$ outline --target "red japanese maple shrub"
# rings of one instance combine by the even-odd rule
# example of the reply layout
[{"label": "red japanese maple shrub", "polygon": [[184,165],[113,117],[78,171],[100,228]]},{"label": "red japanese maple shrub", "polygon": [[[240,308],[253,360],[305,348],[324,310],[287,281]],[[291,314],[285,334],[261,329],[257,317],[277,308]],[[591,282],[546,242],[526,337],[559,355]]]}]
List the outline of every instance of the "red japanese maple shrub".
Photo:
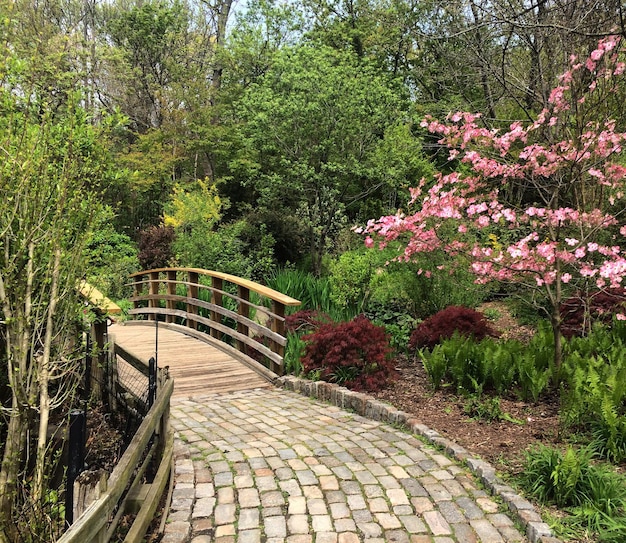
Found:
[{"label": "red japanese maple shrub", "polygon": [[384,328],[373,324],[363,314],[348,322],[321,324],[316,331],[301,338],[307,343],[302,362],[305,374],[317,373],[320,380],[337,383],[352,389],[372,392],[382,389],[388,382],[396,377],[396,372],[391,358],[392,350],[389,344],[389,338]]},{"label": "red japanese maple shrub", "polygon": [[580,336],[589,331],[592,322],[600,322],[609,325],[614,316],[624,312],[626,305],[626,289],[621,288],[608,288],[601,291],[597,291],[586,297],[581,295],[571,297],[564,301],[560,306],[562,333],[566,337]]},{"label": "red japanese maple shrub", "polygon": [[301,310],[289,315],[285,319],[285,328],[288,333],[295,333],[305,331],[310,332],[316,329],[322,324],[332,322],[330,316],[322,311],[309,309],[305,310]]},{"label": "red japanese maple shrub", "polygon": [[173,227],[169,226],[152,226],[145,229],[140,232],[138,245],[139,251],[138,258],[143,270],[167,267],[174,256],[172,245],[175,237],[175,232]]},{"label": "red japanese maple shrub", "polygon": [[483,314],[473,309],[462,306],[450,306],[445,309],[433,315],[419,324],[412,334],[409,343],[409,349],[414,350],[420,348],[432,348],[443,340],[452,337],[456,331],[460,335],[480,340],[486,337],[498,337],[498,332],[492,327]]}]

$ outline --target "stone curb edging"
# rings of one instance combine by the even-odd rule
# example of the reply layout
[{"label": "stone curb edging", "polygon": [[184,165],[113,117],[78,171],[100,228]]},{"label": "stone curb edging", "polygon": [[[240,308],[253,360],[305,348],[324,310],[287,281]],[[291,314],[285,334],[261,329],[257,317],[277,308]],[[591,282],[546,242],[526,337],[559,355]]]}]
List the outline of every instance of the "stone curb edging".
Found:
[{"label": "stone curb edging", "polygon": [[276,386],[327,402],[338,407],[353,411],[362,416],[375,420],[392,424],[397,424],[423,437],[432,444],[443,449],[452,458],[467,465],[470,470],[492,494],[500,497],[504,503],[524,528],[530,543],[563,543],[560,539],[554,537],[548,524],[543,521],[530,502],[516,493],[514,489],[499,480],[493,467],[488,463],[474,456],[463,447],[442,436],[405,412],[363,393],[353,391],[335,384],[322,381],[311,381],[292,376],[281,376],[274,382]]}]

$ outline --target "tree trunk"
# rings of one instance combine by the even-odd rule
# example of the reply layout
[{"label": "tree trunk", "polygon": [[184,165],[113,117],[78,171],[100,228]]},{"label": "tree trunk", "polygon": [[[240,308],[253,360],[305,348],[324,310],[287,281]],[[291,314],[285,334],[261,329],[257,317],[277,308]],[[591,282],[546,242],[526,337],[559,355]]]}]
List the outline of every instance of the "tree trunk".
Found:
[{"label": "tree trunk", "polygon": [[7,543],[14,540],[10,532],[10,528],[14,525],[12,521],[12,514],[17,492],[17,482],[24,444],[26,422],[20,411],[20,407],[14,394],[13,396],[12,410],[8,426],[0,474],[0,543]]},{"label": "tree trunk", "polygon": [[[217,48],[221,47],[224,41],[226,32],[226,28],[232,4],[232,0],[224,0],[217,6],[217,22],[215,46]],[[212,83],[211,83],[213,92],[212,96],[213,104],[217,94],[221,86],[221,80],[223,69],[222,62],[218,59],[215,64],[213,72]]]},{"label": "tree trunk", "polygon": [[50,362],[53,334],[54,320],[58,298],[60,271],[61,250],[57,248],[54,254],[53,268],[51,279],[51,290],[47,318],[41,365],[38,369],[39,393],[39,425],[35,469],[35,476],[33,488],[33,503],[37,505],[42,503],[45,490],[45,472],[48,426],[50,411],[49,383],[50,375]]}]

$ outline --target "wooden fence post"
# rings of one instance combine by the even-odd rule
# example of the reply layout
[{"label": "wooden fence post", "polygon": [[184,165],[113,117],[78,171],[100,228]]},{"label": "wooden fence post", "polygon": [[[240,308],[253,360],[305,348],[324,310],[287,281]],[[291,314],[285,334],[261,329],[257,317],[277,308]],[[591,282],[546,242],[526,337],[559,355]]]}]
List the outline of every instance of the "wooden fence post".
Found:
[{"label": "wooden fence post", "polygon": [[73,518],[77,520],[93,502],[99,499],[102,494],[106,492],[107,484],[107,472],[104,470],[97,470],[95,471],[84,471],[75,479],[73,489],[74,493],[73,498]]},{"label": "wooden fence post", "polygon": [[[144,285],[143,284],[143,275],[135,275],[133,283],[133,296],[138,297],[142,295]],[[141,305],[139,301],[135,300],[133,303],[133,308],[137,308]]]},{"label": "wooden fence post", "polygon": [[107,354],[105,349],[107,337],[107,326],[106,317],[100,313],[97,309],[93,309],[96,311],[96,319],[92,325],[93,345],[97,354],[96,361],[96,365],[92,362],[90,370],[91,376],[91,394],[93,399],[98,401],[102,399],[102,388],[103,384],[106,379],[106,370]]}]

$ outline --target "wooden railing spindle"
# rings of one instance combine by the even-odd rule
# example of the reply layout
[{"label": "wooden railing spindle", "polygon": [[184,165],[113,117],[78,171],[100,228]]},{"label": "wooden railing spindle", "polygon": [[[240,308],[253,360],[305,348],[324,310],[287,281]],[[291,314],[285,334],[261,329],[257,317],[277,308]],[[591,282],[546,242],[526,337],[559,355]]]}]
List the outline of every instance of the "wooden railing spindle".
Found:
[{"label": "wooden railing spindle", "polygon": [[[159,293],[159,271],[154,271],[149,274],[150,281],[149,284],[149,292],[151,296],[154,296],[154,298],[150,298],[147,305],[151,308],[155,308],[159,307],[159,302],[157,298],[156,298]],[[159,317],[155,314],[149,314],[149,320],[155,320]]]},{"label": "wooden railing spindle", "polygon": [[[193,271],[189,271],[188,275],[188,279],[189,283],[187,291],[188,291],[188,297],[194,299],[198,298],[198,292],[199,274]],[[193,315],[198,315],[198,306],[188,302],[186,310],[188,314]],[[188,319],[187,326],[193,329],[197,329],[197,321],[193,319]]]},{"label": "wooden railing spindle", "polygon": [[[176,295],[176,286],[177,272],[174,270],[167,270],[167,293],[171,296]],[[175,301],[172,299],[166,299],[166,307],[170,310],[175,310]],[[169,323],[175,322],[175,317],[169,313],[166,317],[166,322]]]},{"label": "wooden railing spindle", "polygon": [[[244,286],[238,285],[238,296],[240,299],[238,302],[238,315],[249,319],[250,307],[249,303],[250,299],[250,290]],[[245,336],[249,336],[249,327],[242,321],[238,321],[237,326],[237,331]],[[247,354],[247,345],[241,341],[237,341],[238,348],[242,353]]]},{"label": "wooden railing spindle", "polygon": [[[214,305],[218,306],[223,307],[223,297],[222,293],[223,289],[223,279],[218,277],[212,277],[212,286],[213,288],[211,297],[211,301]],[[211,321],[217,323],[221,323],[221,315],[215,311],[212,310],[210,313],[210,317]],[[221,335],[220,331],[212,327],[210,331],[211,336],[217,339],[221,339]]]},{"label": "wooden railing spindle", "polygon": [[[271,330],[277,333],[281,336],[285,337],[285,324],[284,320],[285,314],[285,305],[277,301],[273,300],[272,303],[272,312],[277,316],[272,319],[271,326]],[[272,340],[272,350],[281,356],[281,358],[284,357],[284,346]],[[273,362],[271,370],[280,375],[283,373],[283,368],[274,368],[275,364]]]}]

